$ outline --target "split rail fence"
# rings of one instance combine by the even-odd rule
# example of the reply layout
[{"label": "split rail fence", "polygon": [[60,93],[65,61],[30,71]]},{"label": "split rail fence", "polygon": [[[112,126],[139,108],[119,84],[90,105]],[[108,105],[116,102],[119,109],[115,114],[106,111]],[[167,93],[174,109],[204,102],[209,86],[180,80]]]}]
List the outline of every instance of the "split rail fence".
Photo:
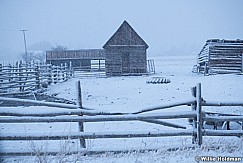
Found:
[{"label": "split rail fence", "polygon": [[57,83],[65,81],[72,76],[73,76],[73,73],[72,68],[68,67],[67,64],[61,65],[62,66],[57,66],[49,64],[39,63],[28,63],[16,62],[16,64],[0,64],[0,96],[6,95],[21,94],[25,94],[29,93],[34,90],[38,89],[45,84],[47,85],[51,83]]},{"label": "split rail fence", "polygon": [[[16,133],[17,134],[0,133],[0,141],[27,140],[52,140],[75,139],[80,139],[81,150],[86,148],[85,139],[110,138],[127,138],[150,137],[186,136],[192,136],[192,143],[199,147],[202,145],[204,136],[236,136],[238,137],[243,136],[243,130],[216,130],[204,129],[203,122],[207,121],[218,122],[230,122],[235,121],[240,122],[243,127],[243,115],[227,116],[205,116],[206,112],[203,111],[202,107],[211,106],[243,106],[243,102],[212,102],[203,100],[201,96],[201,83],[197,84],[197,86],[192,88],[192,93],[193,97],[187,100],[174,103],[165,104],[158,107],[143,109],[140,111],[132,113],[113,113],[98,111],[82,106],[81,90],[80,81],[77,85],[78,92],[78,105],[60,104],[49,102],[44,102],[29,100],[16,99],[0,97],[0,101],[5,102],[10,101],[30,103],[34,105],[39,105],[64,108],[74,109],[68,112],[46,113],[37,114],[33,113],[17,113],[8,111],[0,112],[0,123],[40,123],[47,122],[45,123],[68,122],[79,122],[79,131],[71,133],[52,133],[51,135]],[[100,132],[85,132],[83,126],[83,122],[105,122],[107,121],[139,121],[172,127],[177,129],[173,130],[153,131],[134,131]],[[183,126],[169,122],[162,121],[168,119],[178,119],[180,118],[185,118],[192,119],[192,129],[188,129]],[[166,109],[180,106],[188,106],[189,111],[180,112],[148,113],[147,112]],[[35,153],[8,153],[1,150],[0,155],[32,155]]]}]

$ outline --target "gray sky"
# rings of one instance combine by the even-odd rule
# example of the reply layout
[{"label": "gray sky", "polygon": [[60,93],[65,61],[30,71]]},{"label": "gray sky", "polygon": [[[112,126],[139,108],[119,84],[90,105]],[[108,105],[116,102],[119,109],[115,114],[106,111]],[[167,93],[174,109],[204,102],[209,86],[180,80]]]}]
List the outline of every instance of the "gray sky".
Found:
[{"label": "gray sky", "polygon": [[28,29],[26,34],[27,40],[27,46],[43,41],[47,41],[54,45],[58,44],[63,45],[71,49],[101,48],[117,29],[125,19],[130,23],[130,24],[147,43],[149,45],[148,56],[163,55],[192,55],[199,52],[207,39],[213,38],[226,39],[243,39],[243,0],[153,0],[149,1],[141,0],[124,0],[120,1],[110,0],[23,0],[0,0],[0,60],[7,60],[14,59],[18,56],[20,52],[24,52],[23,34],[18,30],[23,29]]}]

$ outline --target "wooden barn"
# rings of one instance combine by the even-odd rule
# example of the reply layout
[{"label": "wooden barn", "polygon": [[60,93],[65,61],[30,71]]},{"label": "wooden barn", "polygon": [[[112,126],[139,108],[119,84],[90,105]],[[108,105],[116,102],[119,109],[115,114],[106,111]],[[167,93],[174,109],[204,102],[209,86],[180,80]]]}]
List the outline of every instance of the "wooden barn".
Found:
[{"label": "wooden barn", "polygon": [[147,56],[146,51],[148,47],[146,43],[136,32],[128,23],[127,21],[124,21],[120,27],[118,29],[112,36],[105,44],[103,47],[105,49],[106,59],[106,65],[105,63],[106,69],[106,75],[108,76],[125,75],[139,75],[145,73],[147,73]]},{"label": "wooden barn", "polygon": [[206,43],[198,55],[197,63],[197,70],[199,73],[210,74],[224,74],[231,73],[238,74],[243,72],[243,57],[242,59],[243,51],[243,40],[227,40],[211,39],[206,41]]},{"label": "wooden barn", "polygon": [[91,68],[91,63],[92,61],[96,61],[100,64],[101,62],[105,60],[105,51],[102,49],[83,49],[81,50],[74,50],[56,51],[46,51],[46,62],[55,65],[60,65],[66,63],[71,63],[72,67],[73,67],[90,70]]},{"label": "wooden barn", "polygon": [[[155,72],[154,60],[147,60],[147,52],[148,45],[125,20],[118,29],[112,36],[105,44],[102,49],[93,49],[71,50],[66,50],[58,51],[54,50],[50,51],[46,51],[46,62],[55,65],[59,65],[67,63],[73,67],[77,71],[101,71],[105,72],[106,76],[134,75],[140,75],[152,73],[156,73]],[[95,64],[91,61],[96,61]],[[98,67],[96,69],[91,67]]]}]

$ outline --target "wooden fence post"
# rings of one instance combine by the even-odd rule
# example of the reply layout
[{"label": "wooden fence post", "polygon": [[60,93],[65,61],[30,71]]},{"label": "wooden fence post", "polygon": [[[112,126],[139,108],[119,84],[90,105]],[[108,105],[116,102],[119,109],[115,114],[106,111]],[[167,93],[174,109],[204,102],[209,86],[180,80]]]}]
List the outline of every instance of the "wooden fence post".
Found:
[{"label": "wooden fence post", "polygon": [[64,74],[63,67],[64,69],[63,64],[64,63],[61,63],[60,68],[60,79],[62,83],[64,80]]},{"label": "wooden fence post", "polygon": [[37,85],[36,88],[37,89],[41,88],[40,87],[40,68],[37,64],[35,68],[36,74],[36,82],[37,80],[36,85]]},{"label": "wooden fence post", "polygon": [[[2,73],[3,66],[2,62],[1,64],[0,62],[0,73],[2,76],[3,71]],[[0,88],[1,86],[1,82],[3,82],[3,80],[0,80]]]},{"label": "wooden fence post", "polygon": [[48,84],[49,86],[52,82],[52,65],[51,64],[47,64],[48,68],[47,66],[48,78]]},{"label": "wooden fence post", "polygon": [[68,79],[67,74],[67,63],[65,63],[64,66],[64,80],[66,81]]},{"label": "wooden fence post", "polygon": [[60,83],[60,78],[61,80],[60,76],[61,78],[60,74],[61,76],[60,71],[60,66],[58,64],[56,68],[58,69],[56,69],[57,73],[57,83]]},{"label": "wooden fence post", "polygon": [[[196,142],[197,136],[195,132],[196,128],[197,130],[197,125],[196,120],[198,119],[194,118],[191,118],[193,119],[189,119],[192,123],[193,128],[192,143],[195,144]],[[192,87],[191,90],[192,96],[196,98],[196,87]],[[191,103],[191,107],[193,111],[196,111],[196,102],[192,104]]]},{"label": "wooden fence post", "polygon": [[56,69],[55,71],[55,65],[52,65],[52,71],[51,69],[52,75],[52,83],[56,84],[56,71],[55,73]]},{"label": "wooden fence post", "polygon": [[[78,99],[77,97],[78,103],[78,108],[81,109],[82,109],[82,98],[81,85],[79,80],[77,83],[77,91]],[[79,128],[79,132],[84,132],[84,126],[83,122],[78,122]],[[85,139],[83,137],[82,139],[81,137],[80,142],[81,147],[85,148],[86,147],[85,143]],[[83,116],[81,113],[80,116]]]},{"label": "wooden fence post", "polygon": [[[21,59],[18,67],[19,73],[18,76],[19,76],[19,81],[20,81],[20,84],[19,84],[20,85],[20,91],[24,91],[24,87],[21,87],[21,85],[24,85],[24,83],[21,83],[22,80],[22,72],[24,72],[22,71],[23,65],[22,64],[23,64]],[[13,68],[13,72],[14,72],[14,68]],[[12,79],[14,79],[13,77]],[[14,67],[14,66],[13,67]],[[10,72],[11,72],[11,71]]]},{"label": "wooden fence post", "polygon": [[202,144],[202,107],[201,92],[201,83],[198,83],[196,89],[196,98],[197,106],[196,104],[197,116],[197,142],[200,147]]},{"label": "wooden fence post", "polygon": [[72,61],[70,61],[69,69],[70,75],[70,77],[74,76],[73,65],[72,66]]}]

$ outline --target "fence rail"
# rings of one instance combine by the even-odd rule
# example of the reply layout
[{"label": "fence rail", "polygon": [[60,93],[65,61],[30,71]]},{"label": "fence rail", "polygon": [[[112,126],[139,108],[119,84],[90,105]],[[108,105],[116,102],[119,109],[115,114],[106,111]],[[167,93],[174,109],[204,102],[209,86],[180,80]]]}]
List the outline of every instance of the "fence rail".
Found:
[{"label": "fence rail", "polygon": [[65,81],[72,76],[73,76],[73,73],[72,68],[68,67],[67,64],[66,64],[59,66],[55,66],[50,64],[38,63],[28,63],[16,62],[16,64],[0,64],[0,95],[11,95],[20,93],[21,94],[25,93],[29,93],[29,91],[38,89],[42,86],[47,87],[45,86],[51,83],[57,83]]},{"label": "fence rail", "polygon": [[[196,144],[200,147],[203,143],[203,137],[208,136],[243,136],[243,130],[213,130],[204,129],[204,122],[207,121],[217,122],[221,121],[225,122],[236,121],[241,123],[243,129],[243,115],[211,116],[206,116],[204,111],[202,109],[203,106],[242,106],[243,102],[205,102],[201,96],[201,83],[191,89],[193,97],[185,101],[167,104],[158,107],[143,109],[141,111],[132,113],[110,113],[88,109],[82,106],[81,88],[78,82],[78,105],[56,104],[50,103],[46,104],[30,100],[19,100],[21,101],[41,105],[59,107],[73,110],[67,111],[62,111],[54,113],[44,113],[40,114],[28,113],[18,113],[5,110],[1,111],[0,112],[0,123],[41,123],[45,122],[47,123],[70,122],[79,123],[79,131],[70,133],[52,133],[47,135],[43,134],[38,134],[32,133],[28,134],[24,133],[16,133],[9,134],[5,133],[0,135],[0,141],[27,140],[52,140],[75,139],[80,139],[80,144],[82,148],[86,148],[85,139],[110,138],[127,138],[150,137],[182,136],[192,136],[192,143]],[[182,128],[182,129],[155,131],[127,131],[105,132],[85,132],[83,126],[83,122],[105,122],[108,121],[141,121],[147,123],[159,124],[162,125],[175,128]],[[192,130],[178,124],[174,124],[170,122],[160,121],[164,119],[178,119],[181,118],[187,118],[192,119]],[[173,107],[182,106],[183,104],[191,107],[190,111],[179,112],[149,113],[144,113],[150,111],[168,109]],[[0,98],[0,101],[16,101],[16,99],[6,98]],[[11,152],[0,151],[0,155],[9,154],[11,155]]]}]

